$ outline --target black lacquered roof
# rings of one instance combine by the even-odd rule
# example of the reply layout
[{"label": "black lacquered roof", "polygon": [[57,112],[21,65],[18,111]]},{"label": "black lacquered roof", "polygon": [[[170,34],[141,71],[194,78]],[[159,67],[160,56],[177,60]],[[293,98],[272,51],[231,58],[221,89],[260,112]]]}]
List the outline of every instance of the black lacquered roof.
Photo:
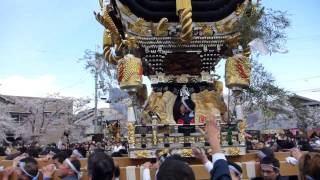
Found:
[{"label": "black lacquered roof", "polygon": [[[130,10],[137,16],[143,18],[147,21],[157,22],[164,17],[168,18],[170,22],[176,22],[179,20],[176,14],[176,0],[120,0],[120,2],[129,7]],[[244,0],[192,0],[192,17],[193,21],[198,22],[213,22],[218,21],[226,17],[236,10],[238,5],[244,2]]]}]

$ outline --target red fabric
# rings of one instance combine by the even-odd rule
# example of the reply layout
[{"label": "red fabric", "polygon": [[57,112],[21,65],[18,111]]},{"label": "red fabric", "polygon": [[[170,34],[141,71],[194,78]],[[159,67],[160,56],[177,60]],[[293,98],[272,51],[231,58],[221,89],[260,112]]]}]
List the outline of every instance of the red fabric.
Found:
[{"label": "red fabric", "polygon": [[[180,124],[184,124],[184,120],[180,118],[180,120],[179,118],[177,123]],[[195,122],[194,117],[190,122],[190,124],[195,124]]]}]

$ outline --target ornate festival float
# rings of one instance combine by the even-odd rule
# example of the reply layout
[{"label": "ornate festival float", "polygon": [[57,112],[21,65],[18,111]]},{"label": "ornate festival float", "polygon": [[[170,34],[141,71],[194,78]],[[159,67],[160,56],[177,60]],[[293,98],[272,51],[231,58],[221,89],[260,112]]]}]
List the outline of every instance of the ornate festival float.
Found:
[{"label": "ornate festival float", "polygon": [[[205,138],[204,129],[208,114],[214,110],[220,126],[220,136],[223,153],[227,155],[245,155],[245,132],[246,124],[242,110],[241,96],[244,89],[248,87],[250,82],[250,50],[247,45],[247,41],[243,40],[240,32],[236,30],[241,17],[254,11],[255,5],[249,0],[112,0],[107,3],[101,0],[101,13],[95,13],[97,21],[105,27],[103,38],[103,53],[106,60],[110,63],[117,65],[118,79],[121,89],[126,90],[132,99],[132,105],[128,109],[127,138],[129,146],[129,158],[152,158],[167,152],[176,153],[186,157],[192,156],[191,146],[196,146],[204,149],[210,154],[210,147]],[[233,108],[227,108],[223,95],[223,85],[218,74],[215,74],[215,67],[221,59],[226,59],[225,70],[225,84],[232,94]],[[152,91],[147,99],[146,87],[142,81],[142,75],[149,77],[151,83]]]}]

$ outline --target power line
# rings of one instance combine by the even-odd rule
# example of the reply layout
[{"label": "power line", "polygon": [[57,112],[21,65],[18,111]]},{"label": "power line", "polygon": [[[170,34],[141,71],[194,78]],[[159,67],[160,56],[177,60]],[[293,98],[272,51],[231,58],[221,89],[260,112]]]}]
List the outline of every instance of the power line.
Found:
[{"label": "power line", "polygon": [[305,78],[295,79],[281,81],[277,81],[281,83],[285,82],[289,82],[302,81],[307,81],[312,79],[316,79],[320,78],[320,75],[316,75],[318,76],[303,77]]},{"label": "power line", "polygon": [[314,89],[310,89],[298,90],[290,90],[293,92],[320,92],[320,88],[312,88]]},{"label": "power line", "polygon": [[311,40],[315,38],[320,38],[320,34],[316,34],[314,35],[300,36],[288,38],[286,39],[290,40],[294,40],[309,39]]}]

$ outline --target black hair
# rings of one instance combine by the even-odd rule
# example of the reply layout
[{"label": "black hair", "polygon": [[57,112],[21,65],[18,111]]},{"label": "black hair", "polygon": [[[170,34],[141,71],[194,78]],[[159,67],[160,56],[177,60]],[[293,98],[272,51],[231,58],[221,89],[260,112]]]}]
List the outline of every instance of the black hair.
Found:
[{"label": "black hair", "polygon": [[260,151],[266,156],[264,157],[275,158],[275,155],[272,149],[267,147],[262,148]]},{"label": "black hair", "polygon": [[164,161],[160,167],[157,176],[157,180],[195,180],[195,176],[193,171],[185,162],[178,160],[170,159],[168,159]]},{"label": "black hair", "polygon": [[115,166],[112,158],[104,153],[102,152],[96,152],[92,154],[91,154],[88,159],[88,173],[90,177],[91,175],[92,180],[112,180],[113,176],[115,173]]},{"label": "black hair", "polygon": [[62,151],[63,152],[60,152],[54,155],[52,159],[54,160],[57,159],[59,163],[63,163],[66,158],[68,158],[68,154],[66,152]]},{"label": "black hair", "polygon": [[77,171],[80,172],[81,165],[79,160],[77,159],[70,159],[70,161]]},{"label": "black hair", "polygon": [[273,157],[267,157],[263,158],[261,161],[260,159],[260,164],[271,164],[273,166],[273,170],[276,172],[279,172],[280,168],[280,164],[279,160]]},{"label": "black hair", "polygon": [[30,157],[37,158],[39,157],[39,149],[33,148],[31,148],[27,150],[27,152]]},{"label": "black hair", "polygon": [[[37,161],[33,158],[32,157],[28,157],[26,158],[25,158],[21,160],[20,161],[20,162],[24,162],[25,164],[24,169],[26,172],[34,177],[38,175],[38,165]],[[30,176],[26,175],[27,176],[29,180],[33,180],[32,179]]]},{"label": "black hair", "polygon": [[111,156],[114,157],[122,157],[122,153],[120,152],[113,152]]},{"label": "black hair", "polygon": [[[183,105],[182,100],[182,99],[180,96],[176,98],[173,108],[173,116],[175,121],[177,122],[181,115],[180,110],[180,106]],[[185,102],[189,107],[190,109],[194,111],[196,107],[194,106],[196,106],[194,102],[189,98],[185,100]]]},{"label": "black hair", "polygon": [[178,154],[174,154],[165,158],[167,159],[165,160],[172,160],[185,161],[185,159],[181,156]]},{"label": "black hair", "polygon": [[63,151],[67,154],[67,157],[70,157],[71,156],[73,152],[72,149],[67,149]]}]

